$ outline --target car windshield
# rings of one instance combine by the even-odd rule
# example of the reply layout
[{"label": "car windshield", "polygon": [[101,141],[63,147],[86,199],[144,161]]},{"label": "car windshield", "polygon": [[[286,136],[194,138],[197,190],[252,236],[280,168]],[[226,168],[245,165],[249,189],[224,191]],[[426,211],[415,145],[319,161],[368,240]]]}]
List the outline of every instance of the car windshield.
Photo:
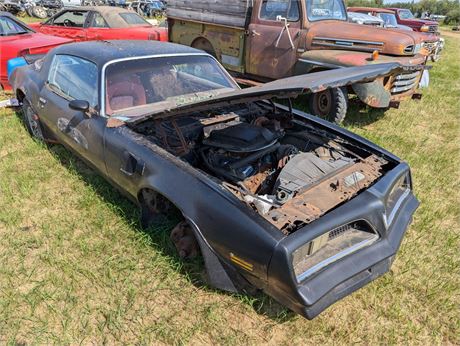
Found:
[{"label": "car windshield", "polygon": [[211,57],[202,55],[176,56],[144,58],[116,62],[108,65],[105,75],[105,114],[110,115],[135,116],[147,114],[152,110],[159,111],[177,107],[186,104],[190,104],[211,98],[216,95],[239,88],[236,84],[226,73],[220,65]]},{"label": "car windshield", "polygon": [[397,27],[397,23],[396,18],[394,14],[386,13],[379,13],[378,16],[384,21],[385,25],[385,26],[396,27]]},{"label": "car windshield", "polygon": [[414,16],[410,10],[406,9],[402,10],[400,10],[399,13],[399,17],[402,19],[413,19],[414,17]]},{"label": "car windshield", "polygon": [[309,21],[332,20],[347,20],[347,16],[346,11],[344,4],[342,0],[305,0],[306,2],[307,14]]},{"label": "car windshield", "polygon": [[30,33],[31,31],[17,22],[12,19],[5,16],[1,16],[0,19],[0,36],[12,36]]}]

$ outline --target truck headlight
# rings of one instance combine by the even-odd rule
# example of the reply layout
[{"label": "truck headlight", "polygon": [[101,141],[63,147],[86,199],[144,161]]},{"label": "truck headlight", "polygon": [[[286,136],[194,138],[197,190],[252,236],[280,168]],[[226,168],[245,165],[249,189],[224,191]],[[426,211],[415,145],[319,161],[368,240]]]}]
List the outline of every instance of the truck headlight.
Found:
[{"label": "truck headlight", "polygon": [[378,233],[364,220],[360,220],[339,227],[321,235],[300,247],[293,252],[292,262],[296,278],[298,283],[327,266],[346,256],[374,243],[379,237]]},{"label": "truck headlight", "polygon": [[421,32],[428,32],[429,30],[429,26],[427,25],[423,25],[420,29]]}]

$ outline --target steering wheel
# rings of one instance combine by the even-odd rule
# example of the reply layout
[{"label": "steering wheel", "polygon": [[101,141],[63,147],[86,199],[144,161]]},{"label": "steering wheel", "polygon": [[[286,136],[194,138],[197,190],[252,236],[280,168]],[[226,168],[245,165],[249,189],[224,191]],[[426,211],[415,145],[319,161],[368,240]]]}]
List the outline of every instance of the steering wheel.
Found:
[{"label": "steering wheel", "polygon": [[75,23],[72,21],[68,19],[65,19],[63,22],[64,26],[74,26]]}]

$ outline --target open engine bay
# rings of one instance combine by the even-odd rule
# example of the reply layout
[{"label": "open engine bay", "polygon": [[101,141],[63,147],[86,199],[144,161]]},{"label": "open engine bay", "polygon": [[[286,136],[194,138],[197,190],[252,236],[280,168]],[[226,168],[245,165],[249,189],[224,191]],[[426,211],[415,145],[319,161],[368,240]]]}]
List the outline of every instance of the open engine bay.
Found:
[{"label": "open engine bay", "polygon": [[177,116],[151,119],[136,125],[134,129],[156,144],[195,167],[219,179],[226,188],[285,234],[289,234],[318,218],[354,196],[377,181],[392,166],[389,161],[343,139],[294,117],[290,112],[265,102],[255,102],[207,112],[200,112]]}]

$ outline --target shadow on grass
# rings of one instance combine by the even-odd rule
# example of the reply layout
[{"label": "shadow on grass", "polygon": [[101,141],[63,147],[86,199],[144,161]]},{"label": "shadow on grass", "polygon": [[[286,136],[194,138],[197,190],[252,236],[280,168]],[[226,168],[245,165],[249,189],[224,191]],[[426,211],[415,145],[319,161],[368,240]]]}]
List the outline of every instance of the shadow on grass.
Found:
[{"label": "shadow on grass", "polygon": [[[169,237],[171,231],[181,220],[179,212],[168,215],[148,229],[143,229],[140,224],[140,211],[138,207],[102,177],[71,152],[61,145],[51,144],[46,146],[58,162],[72,173],[76,175],[98,195],[109,208],[117,213],[128,224],[135,230],[148,236],[151,245],[167,257],[172,268],[188,278],[192,284],[201,289],[227,294],[234,297],[254,309],[258,313],[266,316],[279,323],[287,321],[293,318],[295,314],[263,293],[258,293],[254,296],[243,294],[234,294],[214,289],[207,284],[206,280],[204,264],[202,257],[196,259],[184,261],[179,257],[175,248]],[[21,114],[16,113],[23,126],[27,129]]]},{"label": "shadow on grass", "polygon": [[343,123],[344,126],[351,126],[360,127],[368,125],[373,123],[384,117],[385,113],[388,109],[386,108],[381,109],[377,108],[372,108],[366,105],[360,101],[356,98],[349,99],[349,105],[347,114]]}]

